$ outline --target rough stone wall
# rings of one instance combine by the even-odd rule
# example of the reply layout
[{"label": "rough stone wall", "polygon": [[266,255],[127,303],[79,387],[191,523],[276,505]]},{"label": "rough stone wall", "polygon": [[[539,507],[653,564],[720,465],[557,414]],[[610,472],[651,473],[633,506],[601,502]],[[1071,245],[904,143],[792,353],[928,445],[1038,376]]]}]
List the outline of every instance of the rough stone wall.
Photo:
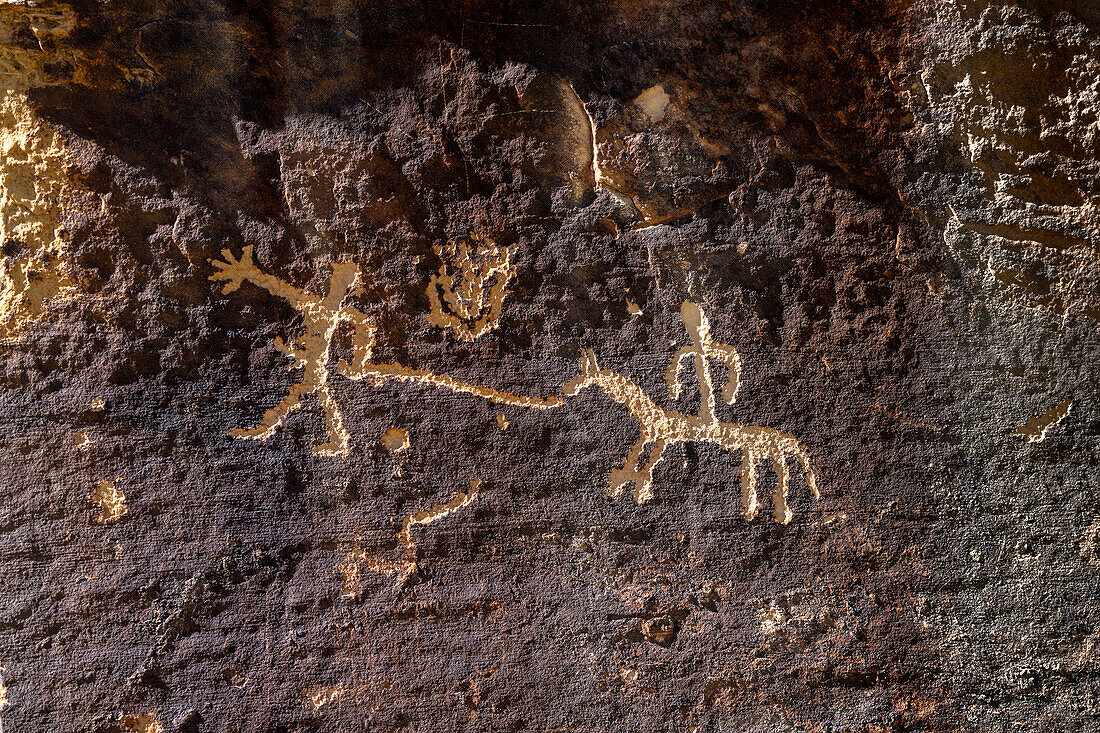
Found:
[{"label": "rough stone wall", "polygon": [[0,649],[0,725],[4,731],[335,731],[1088,731],[1100,728],[1100,356],[1100,189],[1100,13],[1088,1],[532,2],[492,3],[0,1]]}]

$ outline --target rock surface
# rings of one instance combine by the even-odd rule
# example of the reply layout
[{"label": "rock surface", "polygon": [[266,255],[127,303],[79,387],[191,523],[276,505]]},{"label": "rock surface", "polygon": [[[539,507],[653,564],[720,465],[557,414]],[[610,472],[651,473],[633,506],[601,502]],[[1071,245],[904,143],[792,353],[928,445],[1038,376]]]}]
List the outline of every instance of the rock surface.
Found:
[{"label": "rock surface", "polygon": [[1100,728],[1100,386],[1100,11],[1088,1],[604,2],[424,3],[0,1],[0,647],[0,723],[6,731],[961,731],[1088,731]]}]

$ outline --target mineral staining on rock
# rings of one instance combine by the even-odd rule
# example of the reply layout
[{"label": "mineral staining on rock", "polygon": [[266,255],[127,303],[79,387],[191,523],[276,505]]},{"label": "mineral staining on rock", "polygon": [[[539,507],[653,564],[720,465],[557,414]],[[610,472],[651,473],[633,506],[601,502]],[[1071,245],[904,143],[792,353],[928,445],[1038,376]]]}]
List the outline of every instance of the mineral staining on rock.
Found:
[{"label": "mineral staining on rock", "polygon": [[44,315],[50,300],[74,294],[75,286],[67,273],[64,257],[66,249],[62,207],[71,194],[66,172],[66,151],[60,135],[37,117],[22,92],[0,89],[0,340],[9,339],[20,334],[28,324]]},{"label": "mineral staining on rock", "polygon": [[29,324],[45,315],[50,300],[77,292],[66,262],[65,208],[78,195],[67,171],[67,152],[61,134],[38,116],[26,94],[30,86],[52,81],[52,69],[72,62],[62,43],[76,21],[69,7],[39,8],[17,5],[0,7],[0,342],[19,336]]},{"label": "mineral staining on rock", "polygon": [[94,520],[98,523],[103,524],[115,522],[122,518],[128,511],[125,494],[111,481],[100,481],[90,496],[91,501],[99,505],[100,511]]},{"label": "mineral staining on rock", "polygon": [[[1006,301],[1045,309],[1058,315],[1070,312],[1083,313],[1100,322],[1100,305],[1096,297],[1100,282],[1096,253],[1100,245],[1100,195],[1088,182],[1100,175],[1096,154],[1100,116],[1100,92],[1095,83],[1100,71],[1094,44],[1087,40],[1087,21],[1066,16],[1064,24],[1050,24],[1042,10],[992,3],[987,10],[982,32],[975,27],[936,39],[948,47],[950,61],[931,66],[921,73],[922,90],[929,109],[920,116],[954,137],[970,170],[953,192],[943,239],[968,265],[977,264],[983,286],[997,292]],[[940,23],[956,26],[968,11],[954,3],[937,3],[934,13]],[[1021,29],[1029,40],[1020,40]]]},{"label": "mineral staining on rock", "polygon": [[76,24],[76,15],[71,6],[63,3],[34,3],[12,2],[0,3],[0,88],[25,90],[33,86],[57,82],[64,80],[63,69],[71,73],[76,65],[75,53],[66,45],[66,39]]}]

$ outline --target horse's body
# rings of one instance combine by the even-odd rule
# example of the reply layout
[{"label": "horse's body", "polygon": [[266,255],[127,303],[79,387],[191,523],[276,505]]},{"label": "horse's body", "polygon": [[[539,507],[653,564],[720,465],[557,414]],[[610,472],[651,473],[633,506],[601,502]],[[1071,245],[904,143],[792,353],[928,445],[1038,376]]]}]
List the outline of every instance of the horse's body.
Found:
[{"label": "horse's body", "polygon": [[625,376],[599,366],[590,352],[581,361],[581,374],[563,386],[564,394],[572,396],[588,386],[596,385],[613,400],[624,406],[641,425],[641,435],[628,454],[622,467],[613,471],[610,477],[610,490],[617,495],[627,484],[634,483],[632,494],[637,504],[652,499],[652,471],[662,458],[666,447],[681,442],[711,442],[730,452],[742,451],[744,456],[741,468],[742,501],[746,518],[753,519],[761,506],[757,498],[755,468],[763,460],[770,459],[777,475],[777,485],[773,494],[774,514],[776,522],[787,523],[792,518],[786,499],[790,473],[786,463],[788,456],[795,458],[803,467],[806,483],[815,497],[819,495],[806,448],[794,437],[764,426],[749,426],[719,422],[710,415],[692,416],[661,408],[644,391]]}]

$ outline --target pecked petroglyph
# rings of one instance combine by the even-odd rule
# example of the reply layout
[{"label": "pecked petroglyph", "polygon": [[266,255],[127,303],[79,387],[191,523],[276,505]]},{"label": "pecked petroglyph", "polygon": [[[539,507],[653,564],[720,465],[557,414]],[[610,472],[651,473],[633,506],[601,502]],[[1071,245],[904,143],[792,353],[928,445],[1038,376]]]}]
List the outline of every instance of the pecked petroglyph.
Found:
[{"label": "pecked petroglyph", "polygon": [[443,261],[438,274],[431,277],[427,291],[431,309],[431,324],[444,329],[450,329],[463,341],[472,341],[494,329],[499,322],[504,299],[508,293],[508,285],[515,274],[515,267],[511,264],[512,249],[498,246],[487,240],[483,241],[471,235],[469,239],[453,240],[444,247],[436,247],[435,252]]},{"label": "pecked petroglyph", "polygon": [[373,572],[396,577],[398,586],[402,585],[419,571],[418,556],[418,549],[413,536],[413,528],[419,525],[427,525],[452,514],[472,503],[476,498],[483,482],[479,479],[471,479],[469,491],[459,492],[448,502],[406,515],[402,521],[402,528],[398,535],[403,557],[397,560],[388,560],[369,555],[360,547],[351,551],[337,567],[343,577],[344,583],[342,595],[346,597],[354,596],[358,590],[361,578],[361,567],[365,566]]},{"label": "pecked petroglyph", "polygon": [[297,288],[257,268],[252,259],[252,247],[246,246],[240,259],[235,259],[230,250],[223,250],[224,261],[212,261],[217,270],[209,279],[227,281],[223,293],[235,292],[244,282],[250,282],[287,301],[303,315],[306,333],[299,339],[300,346],[284,344],[281,338],[275,340],[276,347],[293,360],[290,368],[303,368],[303,379],[291,387],[287,396],[277,405],[267,411],[258,425],[252,428],[231,430],[230,434],[237,437],[267,440],[289,414],[300,407],[306,397],[316,394],[327,415],[328,442],[314,448],[315,453],[325,455],[346,455],[349,451],[349,436],[343,425],[342,413],[329,386],[330,371],[329,364],[332,343],[342,323],[352,327],[353,361],[341,360],[337,367],[338,373],[352,380],[368,379],[378,386],[388,379],[425,384],[517,407],[543,409],[561,406],[561,397],[534,398],[470,384],[424,370],[411,369],[399,364],[377,364],[371,362],[376,329],[358,309],[342,304],[356,284],[358,269],[354,263],[334,263],[327,296],[323,298]]},{"label": "pecked petroglyph", "polygon": [[700,388],[701,405],[698,414],[693,416],[663,409],[628,378],[613,371],[600,368],[593,353],[588,351],[581,360],[581,373],[562,388],[566,395],[576,395],[580,390],[593,385],[598,386],[613,400],[624,406],[641,425],[641,436],[629,452],[622,467],[611,472],[610,488],[614,496],[633,483],[633,499],[641,504],[652,498],[652,473],[669,446],[682,442],[711,442],[728,451],[741,451],[743,455],[740,479],[744,518],[753,520],[761,507],[756,491],[756,467],[769,459],[777,476],[777,484],[772,496],[775,522],[786,524],[793,518],[787,500],[790,477],[788,458],[794,458],[802,467],[807,485],[816,499],[819,494],[806,447],[794,437],[763,426],[748,426],[716,421],[715,400],[708,359],[718,360],[727,366],[729,374],[721,393],[724,403],[733,404],[740,387],[741,361],[733,347],[713,342],[710,337],[708,320],[697,305],[685,301],[682,310],[682,317],[693,343],[675,354],[666,374],[670,395],[676,400],[680,394],[679,370],[684,359],[693,359]]},{"label": "pecked petroglyph", "polygon": [[393,453],[398,453],[409,448],[410,444],[409,435],[408,431],[400,428],[389,428],[379,440],[385,449]]},{"label": "pecked petroglyph", "polygon": [[1060,423],[1068,414],[1072,405],[1072,398],[1066,398],[1061,402],[1049,408],[1016,428],[1015,434],[1026,438],[1028,442],[1041,442],[1046,438],[1048,431]]},{"label": "pecked petroglyph", "polygon": [[322,298],[300,289],[258,269],[252,262],[252,246],[246,246],[240,259],[234,259],[230,250],[223,250],[224,261],[212,262],[218,270],[210,279],[228,281],[223,289],[224,294],[236,291],[244,281],[250,282],[287,301],[302,314],[306,328],[297,348],[293,342],[287,344],[279,337],[274,344],[293,361],[290,368],[303,368],[303,379],[291,387],[287,396],[277,405],[267,411],[258,425],[252,428],[231,430],[231,436],[267,440],[290,413],[299,408],[307,396],[316,394],[326,413],[328,432],[328,442],[314,448],[314,452],[323,455],[346,455],[349,449],[349,436],[343,426],[342,413],[329,387],[329,360],[333,340],[341,324],[348,323],[352,329],[353,362],[341,360],[337,367],[338,372],[349,376],[361,369],[371,358],[374,340],[375,328],[357,308],[341,305],[357,282],[358,268],[354,263],[334,263],[327,296]]},{"label": "pecked petroglyph", "polygon": [[[725,404],[733,404],[740,389],[741,359],[734,347],[712,340],[709,322],[699,306],[686,301],[680,312],[692,343],[674,354],[665,375],[671,398],[679,399],[682,389],[679,373],[689,359],[695,371],[701,395],[699,412],[694,416],[663,409],[627,377],[599,366],[592,351],[581,359],[581,374],[563,385],[564,396],[575,396],[581,389],[595,385],[625,407],[643,428],[622,466],[610,475],[610,489],[615,496],[632,483],[634,500],[640,504],[652,498],[652,472],[670,445],[683,442],[712,442],[729,451],[743,452],[740,481],[745,518],[754,519],[762,506],[756,492],[756,468],[770,459],[778,481],[772,496],[775,522],[786,524],[793,518],[787,500],[790,478],[789,458],[800,463],[807,486],[815,497],[819,495],[806,447],[795,438],[769,427],[719,422],[715,414],[716,400],[709,362],[716,361],[727,367],[727,378],[719,394]],[[379,387],[387,380],[425,384],[507,405],[531,409],[559,408],[564,402],[561,396],[529,397],[463,382],[433,372],[371,361],[375,328],[357,308],[341,305],[357,280],[357,267],[350,263],[334,264],[327,297],[321,298],[296,288],[260,270],[252,263],[250,246],[237,261],[227,249],[211,279],[228,280],[223,292],[232,292],[247,280],[288,301],[303,314],[307,328],[300,347],[286,346],[278,338],[275,345],[293,360],[292,368],[304,368],[303,378],[276,407],[269,409],[257,427],[230,431],[233,436],[261,439],[270,437],[288,414],[302,405],[304,398],[316,392],[328,419],[328,442],[313,450],[327,455],[347,455],[349,438],[338,406],[328,384],[331,343],[341,324],[348,323],[353,327],[353,362],[341,361],[336,370],[349,380],[367,380]],[[373,563],[372,570],[394,574],[407,572],[407,562],[382,561],[364,556],[354,564],[357,574],[359,562]],[[385,447],[395,452],[407,446],[407,437],[394,432]],[[416,524],[434,521],[431,515],[410,515]],[[503,429],[508,423],[501,415],[497,424]],[[407,524],[402,541],[409,539]]]},{"label": "pecked petroglyph", "polygon": [[89,498],[100,506],[100,513],[95,519],[95,523],[104,524],[115,522],[128,512],[125,495],[112,481],[100,481]]},{"label": "pecked petroglyph", "polygon": [[508,392],[461,382],[445,375],[439,375],[429,371],[409,368],[399,364],[380,364],[370,363],[349,378],[356,379],[370,378],[375,384],[380,384],[387,379],[427,384],[458,393],[470,394],[496,403],[531,409],[547,409],[561,406],[564,402],[559,396],[552,396],[544,398],[516,395]]}]

